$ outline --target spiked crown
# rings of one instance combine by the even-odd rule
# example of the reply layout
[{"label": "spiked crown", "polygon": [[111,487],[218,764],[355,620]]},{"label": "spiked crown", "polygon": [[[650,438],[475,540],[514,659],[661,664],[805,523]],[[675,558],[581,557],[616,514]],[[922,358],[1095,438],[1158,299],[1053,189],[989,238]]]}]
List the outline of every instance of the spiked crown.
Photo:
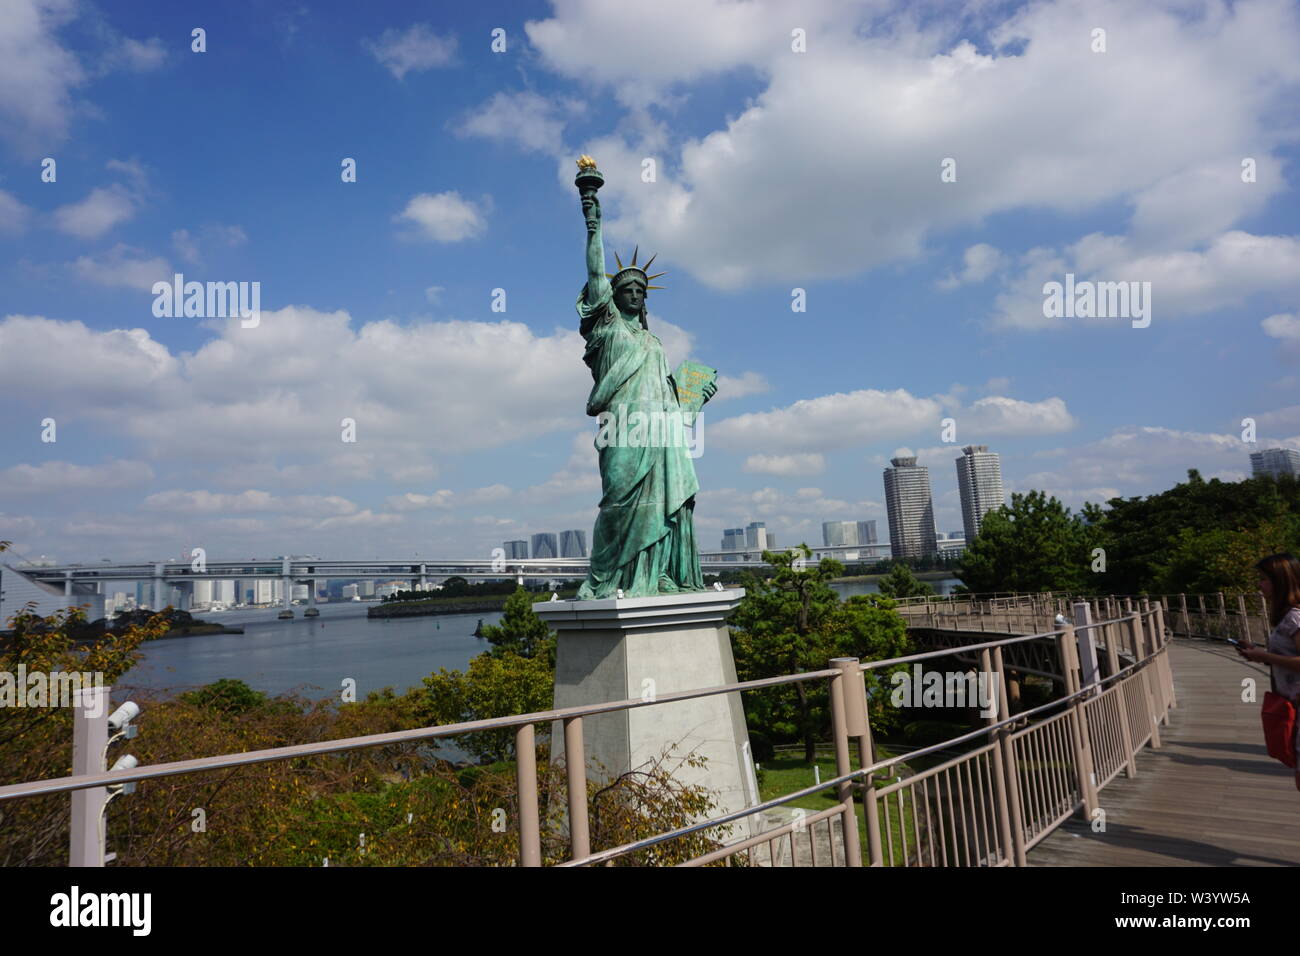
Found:
[{"label": "spiked crown", "polygon": [[648,289],[661,289],[665,287],[648,284],[650,281],[667,273],[665,272],[650,275],[646,272],[658,254],[651,257],[644,265],[638,266],[637,261],[639,250],[639,245],[634,248],[631,264],[625,267],[615,251],[615,257],[620,271],[615,274],[605,273],[611,281],[612,288],[616,290],[629,281],[638,281]]}]

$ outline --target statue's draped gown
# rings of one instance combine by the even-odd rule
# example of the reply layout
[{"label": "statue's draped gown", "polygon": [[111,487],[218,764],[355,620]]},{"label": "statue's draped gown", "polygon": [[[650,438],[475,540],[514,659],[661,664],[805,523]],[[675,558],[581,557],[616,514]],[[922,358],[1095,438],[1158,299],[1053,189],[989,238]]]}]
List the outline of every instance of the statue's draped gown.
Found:
[{"label": "statue's draped gown", "polygon": [[[636,441],[637,447],[623,447],[616,441],[602,442],[597,439],[603,496],[593,535],[589,575],[577,594],[580,600],[616,597],[621,588],[626,598],[704,588],[693,526],[694,497],[700,487],[685,443]],[[605,283],[600,298],[593,305],[586,302],[586,286],[577,301],[581,332],[586,342],[584,359],[595,379],[587,404],[587,415],[598,416],[603,412],[623,419],[637,411],[668,416],[679,413],[677,395],[660,340],[637,321],[625,319],[615,306],[611,287]]]}]

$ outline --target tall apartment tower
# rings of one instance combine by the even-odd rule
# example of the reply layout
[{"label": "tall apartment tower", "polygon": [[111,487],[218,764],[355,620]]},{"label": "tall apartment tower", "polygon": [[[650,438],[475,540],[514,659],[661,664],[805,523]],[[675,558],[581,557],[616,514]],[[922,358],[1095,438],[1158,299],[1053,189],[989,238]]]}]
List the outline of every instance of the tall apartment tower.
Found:
[{"label": "tall apartment tower", "polygon": [[529,549],[528,540],[518,540],[504,541],[503,546],[506,559],[528,559],[529,555]]},{"label": "tall apartment tower", "polygon": [[745,544],[748,549],[758,549],[769,550],[774,546],[765,528],[765,522],[753,521],[745,528]]},{"label": "tall apartment tower", "polygon": [[531,544],[533,559],[541,559],[554,558],[559,557],[557,537],[556,533],[537,533],[532,535]]},{"label": "tall apartment tower", "polygon": [[560,532],[560,558],[586,558],[587,554],[585,532],[581,530],[568,530]]},{"label": "tall apartment tower", "polygon": [[916,456],[891,458],[891,467],[884,470],[883,474],[890,533],[891,554],[895,558],[917,558],[938,552],[928,467],[916,465]]},{"label": "tall apartment tower", "polygon": [[969,545],[976,537],[985,514],[1000,507],[1005,503],[1000,464],[1000,456],[996,453],[990,453],[986,445],[969,445],[962,448],[963,456],[955,459],[966,541]]},{"label": "tall apartment tower", "polygon": [[1300,477],[1300,451],[1278,447],[1251,453],[1252,477],[1267,475],[1277,478],[1284,475]]}]

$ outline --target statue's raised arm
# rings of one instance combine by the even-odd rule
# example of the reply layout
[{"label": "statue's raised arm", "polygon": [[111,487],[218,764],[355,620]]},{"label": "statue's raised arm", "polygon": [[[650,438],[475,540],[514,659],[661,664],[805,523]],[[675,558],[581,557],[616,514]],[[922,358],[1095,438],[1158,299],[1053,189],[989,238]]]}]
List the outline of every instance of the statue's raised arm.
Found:
[{"label": "statue's raised arm", "polygon": [[601,225],[601,209],[597,193],[604,180],[591,157],[584,155],[577,160],[579,171],[574,183],[578,188],[586,224],[587,236],[586,256],[588,277],[586,291],[586,301],[590,304],[595,304],[610,287],[606,276]]}]

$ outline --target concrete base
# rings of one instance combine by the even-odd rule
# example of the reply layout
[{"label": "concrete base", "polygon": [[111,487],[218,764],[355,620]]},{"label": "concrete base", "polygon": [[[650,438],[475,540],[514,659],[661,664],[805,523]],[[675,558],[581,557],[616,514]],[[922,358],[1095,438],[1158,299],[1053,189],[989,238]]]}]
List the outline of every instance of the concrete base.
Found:
[{"label": "concrete base", "polygon": [[[534,604],[534,612],[558,633],[554,707],[559,708],[629,699],[649,699],[677,692],[737,682],[726,618],[744,596],[743,588],[640,598],[590,601],[557,601]],[[708,787],[718,805],[710,816],[745,808],[759,801],[740,695],[733,693],[585,717],[583,723],[588,777],[608,780],[670,752],[666,765],[679,783]],[[552,762],[563,759],[563,727],[558,721],[552,730]],[[693,752],[708,759],[704,768],[686,766],[681,760]],[[735,835],[750,828],[738,826]]]}]

